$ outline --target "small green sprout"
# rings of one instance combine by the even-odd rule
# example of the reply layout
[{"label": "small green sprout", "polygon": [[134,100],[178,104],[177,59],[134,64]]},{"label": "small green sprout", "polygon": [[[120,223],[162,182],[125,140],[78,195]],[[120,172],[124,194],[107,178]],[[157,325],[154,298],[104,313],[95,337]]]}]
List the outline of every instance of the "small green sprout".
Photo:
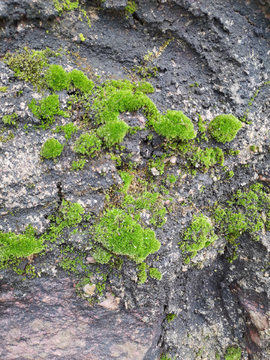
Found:
[{"label": "small green sprout", "polygon": [[81,41],[84,42],[86,39],[82,33],[80,33],[79,36]]},{"label": "small green sprout", "polygon": [[178,315],[171,313],[173,314],[168,314],[166,318],[167,318],[168,323],[169,323],[174,320],[177,316]]}]

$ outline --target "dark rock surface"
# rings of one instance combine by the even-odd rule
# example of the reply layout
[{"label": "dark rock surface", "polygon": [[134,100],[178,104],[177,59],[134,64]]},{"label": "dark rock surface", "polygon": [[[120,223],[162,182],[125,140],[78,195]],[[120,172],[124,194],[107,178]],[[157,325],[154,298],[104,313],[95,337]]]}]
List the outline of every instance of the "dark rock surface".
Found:
[{"label": "dark rock surface", "polygon": [[[1,270],[0,359],[135,359],[158,360],[162,351],[176,360],[215,359],[218,350],[222,360],[228,346],[239,345],[243,351],[241,359],[268,360],[270,356],[269,310],[270,288],[269,268],[270,232],[260,233],[260,242],[254,242],[247,233],[239,239],[239,258],[229,265],[230,248],[222,237],[212,246],[198,253],[192,266],[185,265],[178,245],[182,232],[190,223],[194,209],[179,206],[190,198],[198,210],[212,205],[217,201],[225,202],[232,193],[256,182],[270,177],[270,120],[269,87],[263,86],[251,107],[248,103],[257,89],[270,79],[270,58],[269,1],[249,0],[189,0],[135,1],[138,5],[136,12],[127,18],[124,11],[127,1],[81,1],[81,6],[86,10],[91,22],[91,29],[77,9],[59,16],[52,1],[28,0],[21,1],[1,0],[0,5],[0,57],[23,46],[41,50],[47,47],[55,50],[61,47],[70,52],[57,60],[66,70],[83,69],[89,77],[101,76],[101,80],[134,77],[133,67],[140,64],[148,51],[156,52],[168,39],[173,39],[153,64],[159,68],[157,76],[149,79],[156,91],[149,96],[161,112],[170,109],[183,111],[196,125],[198,112],[207,122],[220,113],[231,113],[240,118],[248,107],[250,124],[245,124],[231,144],[218,144],[224,151],[240,149],[239,157],[226,157],[224,165],[236,174],[230,181],[220,169],[220,181],[212,170],[205,174],[200,172],[194,177],[184,174],[172,190],[174,209],[167,217],[167,224],[155,231],[162,245],[157,255],[149,255],[149,265],[157,267],[164,275],[161,283],[149,278],[145,284],[138,285],[135,265],[126,260],[121,273],[122,279],[113,271],[107,278],[107,299],[101,297],[99,305],[92,306],[76,295],[74,287],[78,281],[74,275],[67,276],[58,266],[60,251],[33,259],[41,278],[31,280],[29,275],[18,275],[11,270]],[[18,128],[14,131],[15,139],[0,145],[0,214],[0,230],[21,233],[29,222],[42,234],[49,223],[48,217],[56,209],[62,198],[79,203],[95,215],[104,209],[105,190],[121,181],[116,171],[116,164],[106,155],[96,160],[90,160],[83,171],[76,173],[69,170],[75,157],[70,140],[56,164],[48,160],[40,162],[39,154],[41,146],[50,135],[47,131],[34,131],[34,126],[39,124],[27,106],[33,97],[40,97],[30,84],[18,80],[4,63],[0,60],[0,86],[8,86],[7,92],[0,92],[0,116],[16,111],[19,116]],[[152,154],[160,156],[164,153],[160,147],[162,139],[158,136],[146,142],[148,134],[146,130],[134,135],[128,134],[123,143],[126,147],[121,156],[123,160],[129,159],[143,168]],[[66,233],[64,241],[91,256],[91,252],[85,245],[88,239]],[[143,127],[142,113],[121,115],[125,121]],[[176,165],[171,164],[167,173],[180,174],[181,159],[177,158]],[[64,91],[61,95],[61,106],[65,108],[68,95]],[[170,324],[165,319],[166,315],[173,313],[178,316]],[[56,125],[63,125],[68,121],[60,116]],[[63,133],[54,133],[54,137],[63,142]],[[112,300],[111,291],[121,300],[119,304]],[[250,144],[259,148],[257,152],[250,152]],[[113,309],[100,306],[106,300]],[[97,283],[100,275],[94,274],[92,282]],[[217,146],[215,140],[209,140],[208,146]],[[87,39],[80,42],[80,32]]]}]

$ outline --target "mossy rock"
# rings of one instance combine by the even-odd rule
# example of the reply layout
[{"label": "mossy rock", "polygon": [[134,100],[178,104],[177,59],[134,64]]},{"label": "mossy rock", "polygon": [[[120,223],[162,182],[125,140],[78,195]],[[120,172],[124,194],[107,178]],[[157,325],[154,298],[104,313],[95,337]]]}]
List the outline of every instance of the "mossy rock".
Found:
[{"label": "mossy rock", "polygon": [[211,135],[216,141],[224,143],[229,142],[230,142],[234,139],[237,134],[237,133],[242,127],[242,123],[234,116],[230,114],[226,114],[217,116],[210,122],[209,127],[209,131]]},{"label": "mossy rock", "polygon": [[130,215],[126,214],[123,210],[115,208],[116,209],[107,210],[101,219],[94,227],[93,236],[94,234],[94,240],[100,243],[111,252],[117,255],[125,255],[130,257],[130,258],[138,263],[146,259],[149,254],[154,253],[160,249],[160,242],[156,239],[154,231],[148,228],[142,228]]},{"label": "mossy rock", "polygon": [[61,145],[59,141],[57,139],[51,138],[52,139],[48,139],[43,145],[40,153],[43,158],[49,159],[53,159],[61,155],[62,151],[63,151],[64,145]]},{"label": "mossy rock", "polygon": [[101,141],[95,134],[87,133],[83,133],[77,141],[75,142],[74,149],[75,152],[84,155],[90,155],[94,156],[94,155],[96,151],[100,151],[102,142]]}]

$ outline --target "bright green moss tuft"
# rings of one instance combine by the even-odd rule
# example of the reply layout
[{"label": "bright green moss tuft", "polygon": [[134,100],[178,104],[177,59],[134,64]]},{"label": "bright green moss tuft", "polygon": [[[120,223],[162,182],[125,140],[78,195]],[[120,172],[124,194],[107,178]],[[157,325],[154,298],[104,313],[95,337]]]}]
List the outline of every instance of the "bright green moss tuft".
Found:
[{"label": "bright green moss tuft", "polygon": [[225,354],[225,360],[240,360],[241,358],[242,351],[241,350],[239,347],[234,347],[232,346],[228,348]]},{"label": "bright green moss tuft", "polygon": [[86,39],[82,33],[80,33],[79,36],[81,41],[84,42]]},{"label": "bright green moss tuft", "polygon": [[63,151],[64,145],[61,145],[57,139],[51,138],[52,139],[48,139],[43,145],[41,149],[40,155],[44,158],[49,159],[53,159],[61,155],[62,151]]},{"label": "bright green moss tuft", "polygon": [[133,220],[131,216],[126,214],[123,210],[115,208],[111,210],[107,210],[103,215],[98,223],[94,225],[94,230],[93,232],[94,240],[102,244],[108,250],[118,255],[124,255],[128,256],[133,260],[137,262],[142,262],[150,254],[159,250],[160,244],[158,240],[156,239],[154,231],[148,228],[144,229],[135,221]]},{"label": "bright green moss tuft", "polygon": [[18,115],[15,113],[14,113],[10,115],[5,115],[2,117],[2,121],[6,124],[12,125],[16,125],[16,120],[18,119]]},{"label": "bright green moss tuft", "polygon": [[131,185],[131,183],[134,177],[133,175],[129,173],[124,171],[120,171],[119,174],[121,177],[123,181],[123,185],[122,189],[124,193],[127,193],[130,185]]},{"label": "bright green moss tuft", "polygon": [[6,92],[8,88],[8,87],[1,86],[0,88],[0,92]]},{"label": "bright green moss tuft", "polygon": [[207,148],[203,150],[204,149],[197,148],[192,154],[189,158],[191,162],[194,166],[198,166],[202,167],[203,171],[203,172],[207,172],[209,168],[217,164],[221,166],[223,165],[224,161],[224,155],[223,150],[217,147],[215,148]]},{"label": "bright green moss tuft", "polygon": [[188,252],[192,252],[192,258],[196,255],[198,251],[210,245],[219,238],[213,231],[213,226],[208,218],[202,214],[198,216],[194,215],[193,220],[190,226],[184,231],[183,238],[184,242],[180,243],[180,248],[184,251]]},{"label": "bright green moss tuft", "polygon": [[149,271],[150,278],[151,277],[157,279],[157,280],[161,280],[162,278],[162,273],[160,273],[158,269],[154,268],[150,268]]},{"label": "bright green moss tuft", "polygon": [[133,0],[129,0],[127,3],[127,5],[125,9],[126,17],[127,18],[133,13],[137,10],[137,5]]},{"label": "bright green moss tuft", "polygon": [[45,80],[47,83],[48,87],[52,89],[54,91],[60,91],[64,89],[68,90],[70,81],[68,75],[62,66],[53,64],[49,68],[45,73]]},{"label": "bright green moss tuft", "polygon": [[123,140],[125,136],[128,131],[129,127],[124,121],[120,120],[116,120],[108,123],[98,128],[97,131],[98,136],[103,139],[107,147],[110,147],[123,141]]},{"label": "bright green moss tuft", "polygon": [[226,115],[220,115],[214,118],[210,123],[208,128],[210,133],[213,138],[219,142],[223,143],[232,141],[235,137],[237,133],[241,128],[242,124],[237,118],[230,114]]},{"label": "bright green moss tuft", "polygon": [[101,141],[95,134],[87,133],[83,133],[77,141],[75,142],[74,149],[75,152],[83,155],[94,156],[96,151],[100,151],[101,147]]},{"label": "bright green moss tuft", "polygon": [[147,267],[146,263],[142,263],[137,267],[139,271],[138,274],[138,284],[144,284],[147,279],[147,275],[146,271]]},{"label": "bright green moss tuft", "polygon": [[61,126],[57,126],[56,131],[57,132],[62,131],[65,133],[65,137],[68,141],[72,136],[73,134],[77,133],[78,129],[77,126],[72,123],[68,123],[68,124]]},{"label": "bright green moss tuft", "polygon": [[86,160],[85,159],[81,159],[77,161],[73,161],[71,170],[73,171],[76,170],[81,170],[83,169],[86,162]]},{"label": "bright green moss tuft", "polygon": [[55,121],[55,120],[54,116],[59,115],[67,117],[68,116],[64,111],[60,110],[60,107],[58,95],[54,94],[55,95],[50,95],[47,97],[39,101],[39,105],[35,99],[32,99],[31,103],[28,106],[31,110],[34,116],[43,121],[42,122],[43,128],[45,129],[51,124]]},{"label": "bright green moss tuft", "polygon": [[181,111],[174,111],[168,110],[165,115],[161,116],[158,121],[154,123],[154,128],[157,133],[165,137],[170,140],[190,140],[196,137],[196,134],[194,130],[194,127],[190,119],[184,115]]},{"label": "bright green moss tuft", "polygon": [[5,233],[0,231],[0,267],[5,265],[9,261],[13,261],[19,258],[25,258],[33,254],[40,253],[44,248],[42,240],[36,238],[34,228],[30,225],[28,225],[24,233],[17,235],[11,232]]},{"label": "bright green moss tuft", "polygon": [[177,316],[178,315],[171,313],[173,314],[168,314],[166,318],[167,318],[168,323],[169,323],[174,320]]},{"label": "bright green moss tuft", "polygon": [[94,83],[93,81],[88,79],[88,78],[82,71],[76,70],[72,70],[72,71],[68,73],[68,75],[70,82],[70,87],[73,87],[80,90],[84,93],[85,93],[89,94],[92,90],[94,87]]},{"label": "bright green moss tuft", "polygon": [[62,204],[59,210],[59,214],[55,219],[57,224],[61,224],[62,228],[66,227],[70,227],[74,226],[78,224],[82,221],[82,216],[80,215],[84,213],[84,208],[78,203],[72,203],[63,199]]},{"label": "bright green moss tuft", "polygon": [[109,252],[99,247],[93,252],[93,256],[96,261],[97,262],[103,264],[107,264],[110,260],[112,256]]}]

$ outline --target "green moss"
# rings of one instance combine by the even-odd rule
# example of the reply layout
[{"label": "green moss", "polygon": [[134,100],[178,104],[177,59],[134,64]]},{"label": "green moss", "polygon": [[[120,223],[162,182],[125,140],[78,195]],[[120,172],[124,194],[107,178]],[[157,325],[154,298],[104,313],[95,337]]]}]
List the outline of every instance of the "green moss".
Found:
[{"label": "green moss", "polygon": [[61,14],[65,11],[69,11],[77,9],[79,6],[79,0],[72,1],[68,0],[63,0],[61,1],[57,0],[53,0],[56,9],[59,13],[59,15],[63,15]]},{"label": "green moss", "polygon": [[225,354],[225,360],[240,360],[241,358],[241,356],[242,352],[240,348],[238,347],[236,347],[232,346],[228,348]]},{"label": "green moss", "polygon": [[82,33],[80,33],[79,36],[81,41],[84,42],[86,39]]},{"label": "green moss", "polygon": [[99,247],[92,253],[92,255],[97,262],[103,264],[107,264],[110,260],[112,256],[112,254],[105,250]]},{"label": "green moss", "polygon": [[53,64],[49,68],[45,73],[45,80],[49,88],[50,88],[54,91],[60,91],[65,89],[68,90],[70,81],[68,75],[62,66]]},{"label": "green moss", "polygon": [[124,171],[120,171],[119,174],[121,177],[123,181],[122,191],[125,193],[127,193],[130,185],[131,185],[131,183],[134,177],[133,175],[129,173]]},{"label": "green moss", "polygon": [[6,124],[12,125],[16,125],[16,120],[18,119],[18,115],[15,113],[14,113],[10,115],[5,115],[2,117],[2,121]]},{"label": "green moss", "polygon": [[39,91],[46,86],[46,81],[42,75],[42,71],[44,67],[48,66],[48,58],[53,56],[56,57],[60,55],[60,52],[55,52],[49,49],[39,51],[35,50],[31,50],[26,47],[21,51],[17,51],[13,54],[7,53],[4,58],[4,62],[15,72],[15,76],[22,80],[27,82],[31,82]]},{"label": "green moss", "polygon": [[177,181],[177,177],[176,179],[175,175],[171,174],[170,176],[169,174],[167,178],[170,183],[171,184],[175,183]]},{"label": "green moss", "polygon": [[71,87],[81,90],[83,93],[90,94],[92,90],[94,87],[94,83],[91,79],[90,81],[87,76],[81,71],[75,69],[68,73],[68,75],[70,82],[70,87]]},{"label": "green moss", "polygon": [[20,258],[25,258],[33,254],[40,253],[44,248],[42,240],[36,238],[34,228],[30,225],[28,225],[24,233],[17,235],[11,232],[5,233],[0,230],[0,267],[6,266],[9,261],[13,261]]},{"label": "green moss", "polygon": [[220,115],[216,117],[210,122],[209,127],[209,131],[212,137],[219,142],[223,143],[232,141],[235,137],[237,133],[241,128],[242,124],[237,118],[230,114],[226,114],[228,115]]},{"label": "green moss", "polygon": [[161,360],[171,360],[171,357],[170,357],[166,355],[162,355],[160,359]]},{"label": "green moss", "polygon": [[75,142],[74,149],[75,152],[83,155],[94,156],[97,151],[100,151],[101,147],[101,141],[95,134],[87,133],[83,133],[77,141]]},{"label": "green moss", "polygon": [[73,161],[71,169],[72,171],[81,170],[83,169],[86,162],[86,160],[85,159],[81,159],[77,161]]},{"label": "green moss", "polygon": [[154,128],[157,133],[165,137],[169,140],[190,140],[195,138],[196,134],[194,130],[194,127],[190,119],[184,115],[181,111],[176,111],[168,110],[165,115],[161,116],[158,121],[154,123]]},{"label": "green moss", "polygon": [[233,177],[234,176],[234,172],[232,170],[227,173],[227,178],[229,179]]},{"label": "green moss", "polygon": [[8,87],[1,86],[0,88],[0,92],[6,92],[8,88]]},{"label": "green moss", "polygon": [[105,211],[103,215],[100,219],[94,226],[93,232],[94,240],[102,244],[107,249],[117,255],[126,255],[136,262],[142,262],[148,255],[157,251],[160,247],[160,242],[156,239],[154,231],[148,228],[144,229],[135,221],[134,221],[130,215],[126,214],[123,210],[115,208],[110,210]]},{"label": "green moss", "polygon": [[220,360],[220,357],[221,359],[218,349],[215,354],[215,358],[218,360]]},{"label": "green moss", "polygon": [[219,238],[214,232],[213,226],[208,218],[202,214],[199,215],[193,215],[193,220],[191,224],[185,231],[183,235],[183,242],[179,243],[182,250],[188,252],[192,252],[191,257],[194,257],[198,251],[210,245]]},{"label": "green moss", "polygon": [[107,147],[110,147],[123,141],[124,138],[128,131],[129,127],[124,121],[116,119],[115,121],[111,122],[108,123],[102,126],[97,129],[97,133],[100,138],[102,138]]},{"label": "green moss", "polygon": [[137,4],[133,1],[131,0],[127,2],[127,5],[125,9],[126,17],[127,18],[137,10]]},{"label": "green moss", "polygon": [[57,126],[56,131],[57,132],[63,131],[65,133],[65,137],[68,141],[71,138],[73,134],[77,133],[78,129],[77,126],[72,123],[68,123],[68,124],[61,126]]},{"label": "green moss", "polygon": [[147,267],[146,263],[142,263],[137,267],[139,271],[138,274],[138,284],[144,284],[147,279],[147,275],[146,271]]},{"label": "green moss", "polygon": [[60,110],[60,107],[58,95],[54,94],[55,95],[50,95],[47,97],[39,101],[39,104],[34,98],[28,106],[32,112],[34,116],[35,116],[39,119],[42,120],[42,125],[43,129],[45,129],[51,124],[55,121],[55,117],[56,115],[63,116],[67,117],[68,116],[65,111]]},{"label": "green moss", "polygon": [[162,275],[161,271],[160,273],[158,269],[154,268],[149,268],[149,273],[150,277],[154,278],[158,280],[161,280],[162,279]]},{"label": "green moss", "polygon": [[61,155],[62,151],[63,151],[64,145],[61,145],[57,139],[51,138],[52,139],[48,139],[43,145],[41,149],[40,155],[44,158],[49,159],[53,159]]},{"label": "green moss", "polygon": [[221,149],[217,147],[215,148],[207,148],[203,150],[203,149],[198,148],[194,151],[193,151],[191,157],[190,155],[189,159],[193,165],[198,167],[198,166],[202,167],[203,171],[203,172],[207,172],[210,166],[211,167],[217,164],[221,166],[222,166],[224,162],[224,155],[222,149]]},{"label": "green moss", "polygon": [[80,204],[76,203],[72,203],[63,199],[62,202],[61,206],[59,209],[59,213],[55,220],[57,224],[61,224],[61,227],[70,227],[74,226],[78,224],[82,221],[82,216],[80,215],[84,213],[84,209]]},{"label": "green moss", "polygon": [[168,314],[166,318],[168,322],[169,323],[174,320],[177,316],[178,315],[171,313],[173,314]]}]

